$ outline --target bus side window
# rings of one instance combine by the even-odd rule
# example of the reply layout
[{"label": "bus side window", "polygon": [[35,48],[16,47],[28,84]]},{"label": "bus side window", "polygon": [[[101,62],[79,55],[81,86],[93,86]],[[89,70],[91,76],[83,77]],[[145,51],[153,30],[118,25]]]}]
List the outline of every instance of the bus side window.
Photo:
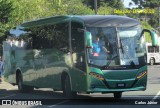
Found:
[{"label": "bus side window", "polygon": [[155,46],[155,52],[158,53],[159,53],[159,46]]}]

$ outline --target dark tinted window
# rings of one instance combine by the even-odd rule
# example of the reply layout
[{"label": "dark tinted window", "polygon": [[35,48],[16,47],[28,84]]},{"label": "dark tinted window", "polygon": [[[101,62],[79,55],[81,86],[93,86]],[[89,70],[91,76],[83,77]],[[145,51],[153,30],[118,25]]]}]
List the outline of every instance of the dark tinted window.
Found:
[{"label": "dark tinted window", "polygon": [[30,28],[16,29],[10,31],[8,35],[9,35],[8,41],[12,43],[11,44],[16,46],[17,47],[22,47],[22,46],[28,49],[41,49],[56,48],[65,52],[68,52],[69,50],[69,28],[68,23],[60,23],[62,24],[52,25],[46,25],[34,27]]},{"label": "dark tinted window", "polygon": [[32,48],[35,49],[42,49],[51,48],[64,49],[69,46],[68,41],[69,41],[68,30],[68,24],[66,23],[62,23],[64,24],[52,25],[47,25],[39,27],[33,28],[31,28],[31,31],[30,36],[32,39]]},{"label": "dark tinted window", "polygon": [[159,46],[148,46],[148,53],[155,53],[153,52],[158,53],[159,51]]}]

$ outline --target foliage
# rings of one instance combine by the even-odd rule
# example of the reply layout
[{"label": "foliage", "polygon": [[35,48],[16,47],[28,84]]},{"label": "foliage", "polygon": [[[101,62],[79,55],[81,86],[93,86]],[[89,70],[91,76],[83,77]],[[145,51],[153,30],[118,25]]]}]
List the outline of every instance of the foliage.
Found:
[{"label": "foliage", "polygon": [[104,6],[102,7],[103,6],[99,7],[98,12],[99,15],[106,15],[111,14],[113,9],[110,7]]},{"label": "foliage", "polygon": [[[57,15],[79,15],[94,14],[93,8],[89,8],[91,4],[87,4],[94,1],[95,0],[0,0],[0,15],[3,16],[4,16],[4,18],[2,17],[0,18],[1,29],[1,31],[3,27],[3,32],[7,31],[6,30],[16,26],[17,25],[23,22],[50,16]],[[99,8],[98,13],[101,14],[111,14],[111,8],[122,8],[123,6],[122,2],[119,0],[111,0],[113,1],[107,0],[98,0],[98,4]],[[3,21],[3,24],[1,24],[2,23]],[[5,21],[5,25],[4,23]],[[5,14],[7,15],[4,15]]]},{"label": "foliage", "polygon": [[15,10],[13,12],[13,17],[15,17],[14,22],[15,20],[16,24],[20,24],[18,23],[22,22],[35,19],[48,16],[51,15],[52,11],[53,13],[52,9],[50,9],[51,6],[50,5],[47,1],[46,3],[46,0],[13,0],[14,4],[13,7],[14,5]]},{"label": "foliage", "polygon": [[12,6],[12,2],[11,2],[8,0],[0,0],[0,36],[3,35],[4,32],[8,27],[7,23],[10,21],[11,17],[11,13],[13,9]]},{"label": "foliage", "polygon": [[9,20],[10,14],[12,10],[12,3],[7,0],[0,0],[0,14],[1,18],[0,16],[0,22],[3,24],[8,22]]},{"label": "foliage", "polygon": [[[102,7],[107,6],[114,8],[117,8],[122,9],[124,7],[122,1],[120,0],[97,0],[97,5],[99,9],[102,5]],[[90,7],[92,9],[94,9],[94,0],[83,0],[83,3]]]},{"label": "foliage", "polygon": [[86,6],[81,3],[77,3],[76,1],[74,2],[70,2],[67,6],[67,14],[74,15],[83,15],[90,14],[94,14],[93,10],[92,10]]},{"label": "foliage", "polygon": [[160,13],[158,8],[160,5],[160,1],[158,0],[132,0],[137,6],[138,4],[138,8],[142,9],[143,8],[148,8],[156,10],[155,11],[154,15],[153,13],[151,19],[150,16],[151,15],[144,15],[146,16],[150,18],[150,19],[149,20],[149,24],[155,28],[159,27],[158,26],[158,21],[159,15]]},{"label": "foliage", "polygon": [[155,8],[159,6],[160,2],[159,0],[131,0],[137,5],[138,5],[139,8],[147,7],[151,8]]}]

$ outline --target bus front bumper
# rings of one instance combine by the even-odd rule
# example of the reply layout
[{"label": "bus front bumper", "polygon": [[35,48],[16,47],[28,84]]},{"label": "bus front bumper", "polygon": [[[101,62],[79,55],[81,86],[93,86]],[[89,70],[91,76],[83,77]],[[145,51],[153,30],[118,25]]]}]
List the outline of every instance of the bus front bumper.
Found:
[{"label": "bus front bumper", "polygon": [[104,93],[102,92],[108,93],[106,92],[110,93],[115,92],[119,92],[132,91],[142,91],[146,90],[146,87],[142,86],[140,87],[131,88],[119,89],[109,89],[99,88],[95,88],[90,91],[87,92],[96,92],[94,93],[98,92],[96,93],[101,92]]}]

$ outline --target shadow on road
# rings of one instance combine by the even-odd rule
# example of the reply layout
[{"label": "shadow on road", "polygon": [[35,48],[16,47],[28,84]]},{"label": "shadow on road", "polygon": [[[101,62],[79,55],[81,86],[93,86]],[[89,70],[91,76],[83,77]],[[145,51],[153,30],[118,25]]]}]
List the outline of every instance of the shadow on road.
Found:
[{"label": "shadow on road", "polygon": [[[9,90],[1,89],[0,92],[0,97],[3,93],[3,96],[1,97],[5,97],[5,95],[8,95],[8,97],[2,99],[11,99],[23,101],[41,101],[42,103],[42,105],[47,105],[50,106],[55,105],[57,108],[57,105],[65,105],[63,106],[70,105],[76,106],[74,105],[94,105],[92,106],[99,105],[136,105],[137,102],[146,102],[147,105],[148,101],[151,101],[154,96],[152,95],[137,95],[133,97],[133,95],[125,95],[120,99],[114,99],[112,95],[110,94],[99,95],[89,94],[88,95],[84,94],[78,94],[78,96],[73,99],[68,99],[64,97],[61,91],[54,91],[54,92],[50,90],[50,91],[38,89],[35,89],[34,91],[27,93],[21,93],[17,91],[19,90]],[[31,108],[40,108],[40,106],[32,106]],[[155,101],[159,103],[158,105],[160,104],[160,100],[157,100]],[[14,96],[9,96],[13,94],[17,94]]]},{"label": "shadow on road", "polygon": [[[0,89],[0,99],[2,94],[3,95],[16,94],[16,96],[4,98],[7,99],[57,99],[61,100],[62,98],[62,100],[66,99],[62,92],[63,91],[51,91],[45,90],[47,91],[41,90],[37,90],[37,89],[33,91],[29,92],[26,92],[22,93],[17,90],[12,90]],[[117,100],[117,101],[137,99],[150,99],[150,100],[156,95],[139,95],[137,94],[136,96],[132,95],[127,95],[123,94],[121,99],[115,99],[114,98],[112,94],[113,93],[103,94],[99,94],[101,93],[96,94],[92,93],[94,94],[86,94],[80,93],[82,94],[79,94],[75,97],[72,99],[70,100],[81,100],[85,99],[84,100],[89,102],[90,100],[92,101],[96,101],[94,102],[101,100],[99,101],[103,101],[102,102],[107,100],[108,101],[114,101],[112,100],[116,101]]]}]

